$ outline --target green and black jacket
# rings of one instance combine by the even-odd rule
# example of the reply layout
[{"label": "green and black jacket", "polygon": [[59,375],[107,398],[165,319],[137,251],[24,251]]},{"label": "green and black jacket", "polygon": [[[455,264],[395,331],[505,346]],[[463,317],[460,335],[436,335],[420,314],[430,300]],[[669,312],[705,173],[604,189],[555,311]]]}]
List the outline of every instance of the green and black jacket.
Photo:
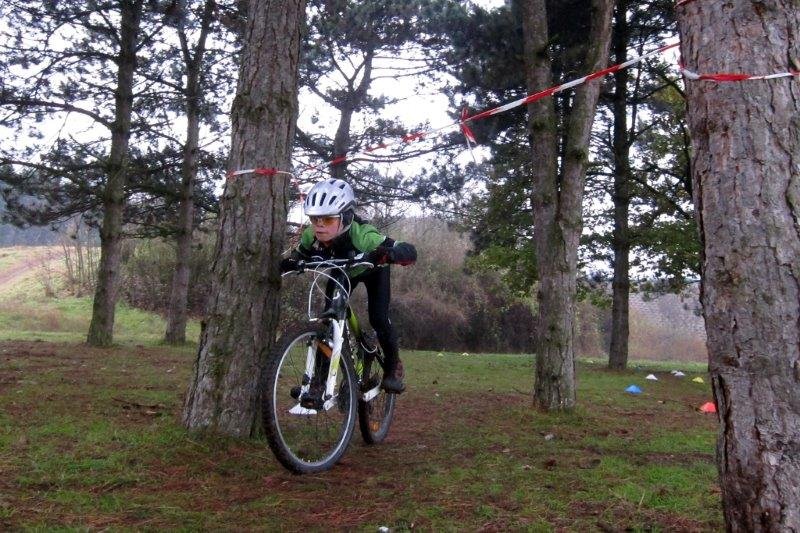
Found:
[{"label": "green and black jacket", "polygon": [[[372,225],[353,220],[348,230],[334,239],[326,246],[319,242],[314,236],[313,227],[309,226],[305,228],[301,236],[301,242],[295,252],[295,258],[309,260],[315,255],[326,259],[334,258],[345,259],[357,254],[370,252],[379,247],[393,248],[394,262],[401,265],[407,265],[412,264],[416,261],[417,255],[415,247],[408,243],[396,241],[389,237],[383,235]],[[365,271],[366,267],[360,267],[352,270],[349,275],[352,279]]]}]

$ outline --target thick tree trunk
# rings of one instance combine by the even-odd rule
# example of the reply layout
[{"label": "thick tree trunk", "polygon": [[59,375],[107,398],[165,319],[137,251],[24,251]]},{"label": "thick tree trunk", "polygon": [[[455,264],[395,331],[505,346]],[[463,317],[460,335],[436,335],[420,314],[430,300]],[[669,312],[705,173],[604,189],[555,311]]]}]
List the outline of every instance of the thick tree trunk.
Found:
[{"label": "thick tree trunk", "polygon": [[[696,214],[703,241],[702,300],[708,337],[709,365],[720,421],[717,456],[726,526],[730,531],[800,531],[800,290],[800,85],[796,77],[772,80],[719,83],[686,80],[688,117],[693,149],[692,170]],[[699,73],[728,72],[767,74],[798,68],[790,63],[800,57],[800,11],[795,0],[771,0],[764,2],[690,3],[678,9],[682,52],[686,68]]]},{"label": "thick tree trunk", "polygon": [[142,1],[121,1],[120,38],[120,48],[118,58],[118,80],[115,95],[115,120],[112,126],[111,148],[107,164],[108,176],[104,194],[104,216],[100,230],[101,250],[92,314],[87,341],[92,346],[110,346],[113,341],[113,331],[120,270],[123,215],[125,204],[125,189],[129,180],[128,155],[133,97],[134,74],[136,67],[136,47],[141,17]]},{"label": "thick tree trunk", "polygon": [[[228,180],[223,194],[219,230],[212,271],[212,289],[192,380],[184,403],[183,422],[189,429],[203,429],[235,436],[247,436],[259,431],[259,405],[261,374],[274,341],[278,322],[280,278],[279,261],[284,239],[288,200],[288,180],[281,174],[273,176],[247,175]],[[231,169],[271,167],[288,170],[297,112],[297,71],[299,55],[300,31],[305,14],[305,2],[301,0],[250,0],[237,94],[232,109],[232,147],[229,165]]]},{"label": "thick tree trunk", "polygon": [[[611,338],[608,367],[613,370],[623,370],[627,367],[629,340],[629,301],[630,285],[629,264],[630,242],[629,232],[630,180],[630,148],[628,134],[628,69],[622,69],[614,74],[615,89],[612,107],[614,119],[613,132],[614,174],[614,191],[613,195],[614,213],[614,226],[612,238],[613,262]],[[619,0],[616,7],[614,29],[614,46],[615,63],[623,63],[626,59],[629,37],[627,18],[627,1]]]},{"label": "thick tree trunk", "polygon": [[[565,148],[560,177],[558,169],[558,138],[552,100],[548,99],[529,105],[529,129],[534,166],[532,203],[534,215],[534,229],[539,281],[539,313],[535,345],[536,357],[536,376],[533,401],[541,408],[548,410],[571,409],[575,404],[576,396],[574,340],[575,336],[575,309],[578,243],[582,227],[582,204],[586,167],[588,160],[588,141],[601,83],[594,81],[583,85],[575,91],[566,129],[566,138],[561,140]],[[549,87],[552,83],[550,60],[547,55],[548,37],[545,0],[524,0],[522,8],[527,84],[531,92]],[[592,5],[592,27],[586,41],[595,45],[588,48],[584,64],[589,72],[603,68],[607,65],[613,4],[612,0],[593,0]]]},{"label": "thick tree trunk", "polygon": [[[372,51],[368,49],[362,66],[363,70],[361,80],[357,86],[353,85],[355,81],[355,73],[350,81],[346,98],[344,98],[338,108],[340,112],[340,119],[334,139],[333,146],[333,158],[346,155],[351,146],[351,138],[350,133],[353,114],[363,105],[372,79],[372,64],[374,56]],[[346,160],[331,167],[331,176],[338,179],[346,179],[348,162]]]},{"label": "thick tree trunk", "polygon": [[201,30],[193,58],[185,36],[181,30],[181,41],[185,63],[187,67],[187,81],[185,93],[187,124],[187,138],[183,150],[181,196],[176,242],[176,265],[172,280],[167,319],[167,325],[164,341],[171,344],[180,344],[186,342],[187,305],[190,269],[191,248],[194,225],[194,187],[198,169],[198,156],[200,121],[200,77],[205,51],[205,43],[213,16],[215,5],[214,0],[206,0],[201,26]]},{"label": "thick tree trunk", "polygon": [[[344,107],[340,109],[340,119],[334,139],[333,146],[333,158],[341,157],[346,155],[350,147],[350,131],[352,116],[355,113],[353,107]],[[347,174],[347,159],[331,166],[331,177],[338,179],[345,179]]]}]

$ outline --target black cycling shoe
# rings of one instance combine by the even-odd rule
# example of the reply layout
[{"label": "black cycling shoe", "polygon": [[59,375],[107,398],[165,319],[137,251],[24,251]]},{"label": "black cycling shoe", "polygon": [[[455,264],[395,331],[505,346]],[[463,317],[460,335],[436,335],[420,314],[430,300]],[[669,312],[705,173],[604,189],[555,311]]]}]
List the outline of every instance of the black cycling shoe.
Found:
[{"label": "black cycling shoe", "polygon": [[400,394],[405,391],[405,386],[402,380],[395,377],[385,377],[381,383],[381,388],[385,391],[389,393]]},{"label": "black cycling shoe", "polygon": [[[298,400],[299,399],[302,392],[302,387],[298,385],[299,386],[295,386],[290,389],[290,397],[296,400]],[[313,389],[314,385],[312,385]]]},{"label": "black cycling shoe", "polygon": [[[301,396],[298,390],[298,396],[300,399],[300,405],[305,408],[319,410],[323,408],[324,402],[322,397],[325,389],[324,385],[320,383],[312,383],[307,392]],[[294,387],[290,393],[290,394],[294,395]]]},{"label": "black cycling shoe", "polygon": [[392,372],[387,372],[387,375],[383,379],[381,383],[381,388],[389,393],[399,394],[405,391],[405,386],[403,382],[404,370],[402,362],[398,360],[394,369]]}]

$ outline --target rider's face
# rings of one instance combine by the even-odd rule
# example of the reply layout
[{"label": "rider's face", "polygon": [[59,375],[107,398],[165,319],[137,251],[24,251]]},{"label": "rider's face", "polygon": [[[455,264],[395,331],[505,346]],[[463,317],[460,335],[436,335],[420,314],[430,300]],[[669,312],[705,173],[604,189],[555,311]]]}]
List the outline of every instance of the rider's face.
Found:
[{"label": "rider's face", "polygon": [[338,215],[334,216],[313,216],[309,217],[314,230],[314,233],[317,240],[323,243],[327,243],[336,237],[339,233],[341,225],[341,217]]}]

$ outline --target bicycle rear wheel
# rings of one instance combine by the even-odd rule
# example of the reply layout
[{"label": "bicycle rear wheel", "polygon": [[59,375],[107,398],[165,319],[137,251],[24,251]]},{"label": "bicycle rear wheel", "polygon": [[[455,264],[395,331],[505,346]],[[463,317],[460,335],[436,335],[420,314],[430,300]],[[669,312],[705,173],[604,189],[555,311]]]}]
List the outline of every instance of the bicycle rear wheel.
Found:
[{"label": "bicycle rear wheel", "polygon": [[[358,402],[358,408],[359,426],[364,442],[368,444],[376,444],[382,442],[386,437],[389,431],[395,407],[396,395],[392,393],[388,393],[379,387],[383,376],[383,369],[380,363],[382,357],[378,351],[378,354],[366,354],[364,360],[364,369],[361,390]],[[364,394],[375,394],[368,400],[363,399]],[[377,394],[374,393],[377,386]]]},{"label": "bicycle rear wheel", "polygon": [[[308,323],[282,336],[268,365],[265,386],[262,398],[262,413],[267,440],[277,459],[289,470],[298,474],[318,472],[330,469],[342,456],[350,442],[355,424],[357,396],[357,384],[348,343],[344,341],[333,399],[326,409],[320,405],[312,406],[297,398],[297,391],[303,383],[308,353],[319,359],[325,357],[318,347],[328,336],[328,327],[324,324]],[[311,388],[321,388],[327,376],[327,365],[322,365],[321,371],[317,373],[310,383]]]}]

